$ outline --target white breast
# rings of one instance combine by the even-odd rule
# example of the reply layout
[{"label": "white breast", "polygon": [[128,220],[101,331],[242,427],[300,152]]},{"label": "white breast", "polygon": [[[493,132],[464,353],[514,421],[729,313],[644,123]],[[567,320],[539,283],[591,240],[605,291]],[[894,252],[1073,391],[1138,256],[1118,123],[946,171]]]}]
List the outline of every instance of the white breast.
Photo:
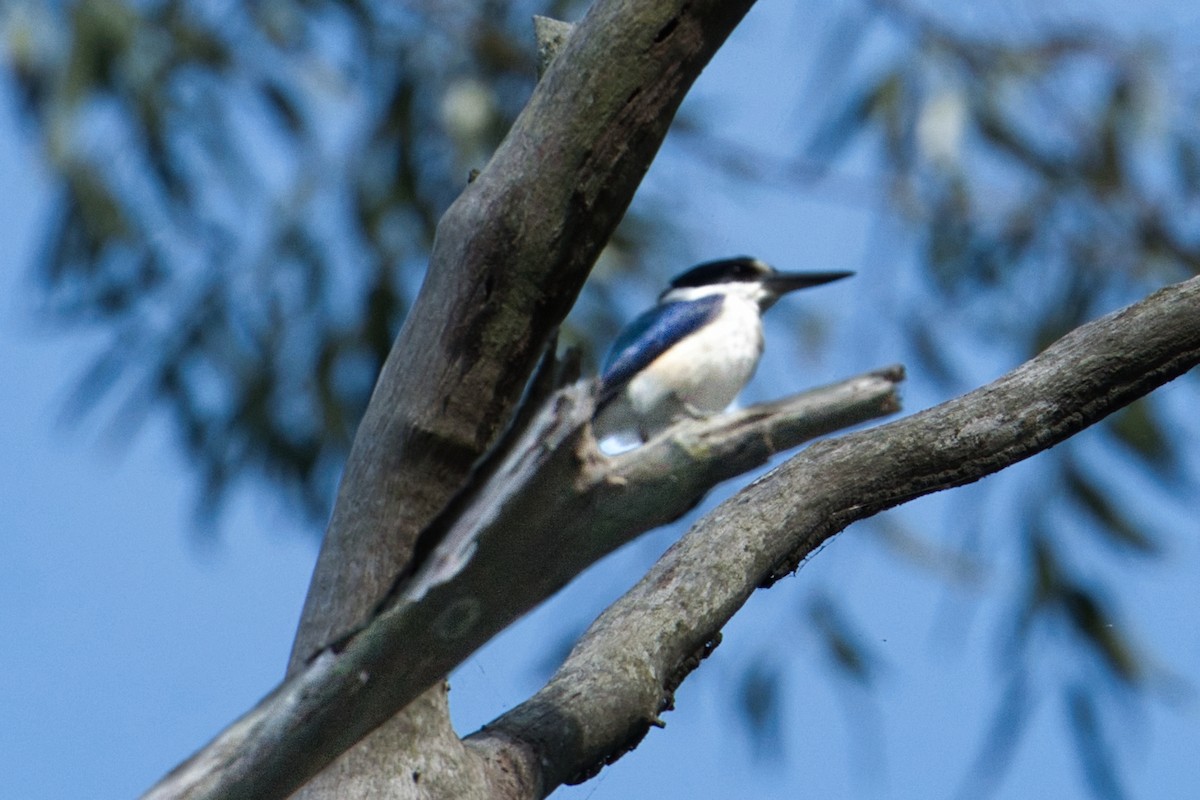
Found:
[{"label": "white breast", "polygon": [[630,381],[625,393],[632,411],[642,422],[643,429],[651,431],[664,427],[678,417],[689,413],[714,414],[728,407],[752,376],[762,353],[763,341],[760,313],[756,302],[746,297],[727,295],[716,319],[673,346]]}]

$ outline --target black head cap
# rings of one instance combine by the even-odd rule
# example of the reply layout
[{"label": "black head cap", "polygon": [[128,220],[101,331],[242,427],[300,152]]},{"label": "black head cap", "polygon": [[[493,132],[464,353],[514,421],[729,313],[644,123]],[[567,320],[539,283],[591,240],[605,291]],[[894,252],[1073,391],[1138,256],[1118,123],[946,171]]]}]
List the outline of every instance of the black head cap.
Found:
[{"label": "black head cap", "polygon": [[712,261],[700,264],[673,278],[670,282],[670,288],[674,289],[707,286],[721,283],[744,282],[759,280],[775,273],[774,269],[760,260],[745,256]]}]

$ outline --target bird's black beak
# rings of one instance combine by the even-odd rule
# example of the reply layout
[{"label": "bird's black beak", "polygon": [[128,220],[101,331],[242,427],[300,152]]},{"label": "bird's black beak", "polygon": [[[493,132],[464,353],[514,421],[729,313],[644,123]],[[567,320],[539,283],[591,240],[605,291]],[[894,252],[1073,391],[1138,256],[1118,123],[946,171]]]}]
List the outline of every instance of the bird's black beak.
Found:
[{"label": "bird's black beak", "polygon": [[783,295],[793,291],[817,286],[849,277],[856,273],[848,271],[831,271],[829,272],[778,272],[763,278],[763,285],[771,295],[770,302],[774,301]]}]

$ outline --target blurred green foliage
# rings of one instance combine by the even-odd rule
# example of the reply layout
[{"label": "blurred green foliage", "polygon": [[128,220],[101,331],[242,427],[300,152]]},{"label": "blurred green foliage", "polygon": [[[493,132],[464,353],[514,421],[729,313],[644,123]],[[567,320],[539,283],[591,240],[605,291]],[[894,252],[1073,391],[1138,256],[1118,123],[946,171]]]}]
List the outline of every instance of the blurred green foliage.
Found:
[{"label": "blurred green foliage", "polygon": [[202,479],[202,509],[210,513],[238,479],[262,475],[283,492],[287,506],[323,520],[354,431],[381,365],[421,279],[438,218],[474,169],[482,167],[527,97],[536,71],[528,31],[530,14],[571,15],[579,4],[550,0],[521,3],[268,2],[244,4],[191,1],[82,0],[63,4],[8,4],[2,23],[8,66],[48,162],[61,178],[56,218],[37,268],[46,313],[63,324],[92,326],[108,335],[109,345],[78,383],[71,411],[84,412],[110,396],[118,397],[117,430],[123,437],[153,408],[168,413]]}]

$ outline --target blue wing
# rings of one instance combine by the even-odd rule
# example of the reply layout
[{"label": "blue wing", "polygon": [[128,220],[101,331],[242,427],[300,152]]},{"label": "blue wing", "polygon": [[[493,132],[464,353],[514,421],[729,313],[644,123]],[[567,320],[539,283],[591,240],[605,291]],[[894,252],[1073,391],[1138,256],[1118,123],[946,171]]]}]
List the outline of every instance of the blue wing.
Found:
[{"label": "blue wing", "polygon": [[642,314],[622,330],[606,357],[600,381],[600,388],[597,406],[601,408],[613,399],[626,383],[677,342],[699,329],[718,315],[723,301],[723,295],[715,294],[692,301],[671,303],[653,308]]}]

